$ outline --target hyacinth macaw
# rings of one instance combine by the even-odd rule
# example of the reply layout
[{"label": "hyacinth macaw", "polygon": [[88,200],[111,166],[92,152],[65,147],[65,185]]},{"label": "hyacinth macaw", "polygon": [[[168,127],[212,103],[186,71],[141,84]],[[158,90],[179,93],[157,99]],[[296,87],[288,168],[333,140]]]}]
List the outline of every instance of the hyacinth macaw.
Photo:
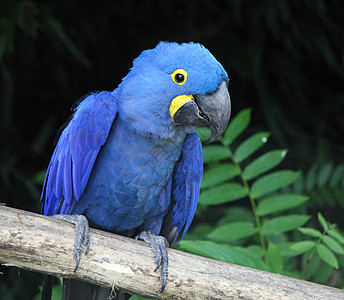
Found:
[{"label": "hyacinth macaw", "polygon": [[[41,198],[43,214],[65,220],[76,224],[76,240],[74,255],[78,266],[82,244],[89,248],[88,223],[93,227],[144,240],[150,244],[155,254],[157,267],[161,266],[161,293],[166,285],[168,260],[166,246],[179,242],[188,229],[194,216],[199,196],[203,167],[201,142],[194,130],[196,126],[209,126],[212,134],[207,142],[212,142],[222,134],[228,124],[230,113],[230,100],[228,92],[228,75],[221,65],[206,48],[197,43],[176,43],[160,42],[154,49],[143,51],[133,62],[133,66],[120,85],[112,92],[106,91],[89,93],[76,103],[72,109],[73,113],[62,131],[48,167]],[[107,299],[111,290],[70,279],[65,279],[62,299]],[[48,281],[43,290],[43,296],[51,294]]]}]

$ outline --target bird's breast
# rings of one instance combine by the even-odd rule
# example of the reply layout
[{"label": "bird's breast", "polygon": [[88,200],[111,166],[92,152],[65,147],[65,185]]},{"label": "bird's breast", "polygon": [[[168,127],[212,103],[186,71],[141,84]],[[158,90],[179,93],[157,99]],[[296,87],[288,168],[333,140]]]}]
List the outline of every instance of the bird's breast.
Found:
[{"label": "bird's breast", "polygon": [[160,197],[161,193],[166,189],[173,172],[174,167],[181,154],[183,143],[170,140],[162,140],[140,135],[132,131],[119,119],[115,123],[105,144],[100,151],[84,193],[75,208],[76,213],[83,213],[97,226],[108,230],[123,231],[132,229],[141,225],[147,220],[166,214],[169,207],[169,197]]}]

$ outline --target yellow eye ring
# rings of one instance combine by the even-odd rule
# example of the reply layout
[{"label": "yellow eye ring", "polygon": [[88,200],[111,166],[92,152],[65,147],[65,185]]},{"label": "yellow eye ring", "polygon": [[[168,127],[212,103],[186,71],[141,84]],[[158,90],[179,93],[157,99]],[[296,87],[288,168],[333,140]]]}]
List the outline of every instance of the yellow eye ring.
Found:
[{"label": "yellow eye ring", "polygon": [[187,78],[187,72],[183,69],[176,69],[171,75],[173,82],[177,84],[178,85],[182,85],[186,82]]}]

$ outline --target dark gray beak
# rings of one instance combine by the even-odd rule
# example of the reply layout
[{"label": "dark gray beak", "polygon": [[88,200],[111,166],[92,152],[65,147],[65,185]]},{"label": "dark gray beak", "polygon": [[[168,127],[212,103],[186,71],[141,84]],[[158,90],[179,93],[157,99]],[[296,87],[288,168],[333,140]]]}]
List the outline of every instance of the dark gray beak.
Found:
[{"label": "dark gray beak", "polygon": [[173,119],[176,124],[180,125],[207,126],[211,127],[211,136],[206,142],[207,144],[212,142],[218,138],[225,130],[229,121],[231,110],[231,104],[226,81],[222,81],[222,82],[213,93],[204,95],[194,95],[195,101],[190,101],[183,105],[176,113]]}]

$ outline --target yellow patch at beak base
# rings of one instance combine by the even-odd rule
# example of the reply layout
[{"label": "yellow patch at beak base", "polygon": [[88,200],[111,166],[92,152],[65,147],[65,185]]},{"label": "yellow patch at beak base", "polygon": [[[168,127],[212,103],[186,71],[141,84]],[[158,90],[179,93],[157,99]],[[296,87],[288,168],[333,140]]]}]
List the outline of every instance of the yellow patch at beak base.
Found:
[{"label": "yellow patch at beak base", "polygon": [[173,99],[169,108],[170,115],[172,119],[177,111],[186,103],[192,100],[194,100],[194,97],[191,95],[179,95]]}]

